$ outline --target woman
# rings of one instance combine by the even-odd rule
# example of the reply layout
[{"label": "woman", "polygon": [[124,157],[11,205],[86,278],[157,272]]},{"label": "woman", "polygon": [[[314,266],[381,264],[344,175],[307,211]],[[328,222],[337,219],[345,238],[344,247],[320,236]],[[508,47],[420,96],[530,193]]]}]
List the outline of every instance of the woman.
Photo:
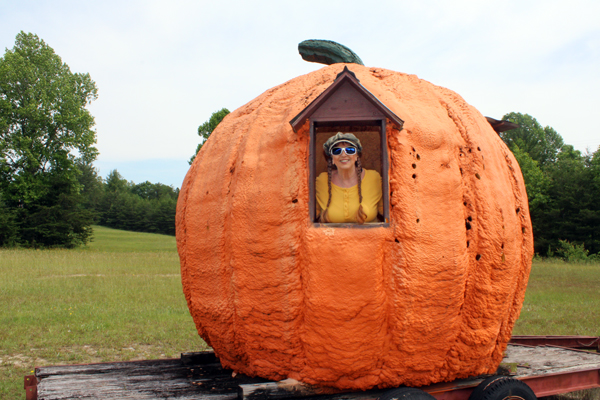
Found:
[{"label": "woman", "polygon": [[362,223],[376,221],[378,213],[383,215],[382,186],[381,177],[377,171],[363,169],[360,160],[362,153],[362,146],[359,140],[353,134],[340,132],[329,138],[323,145],[324,153],[327,163],[327,173],[321,173],[316,180],[316,193],[317,217],[320,222],[343,223]]}]

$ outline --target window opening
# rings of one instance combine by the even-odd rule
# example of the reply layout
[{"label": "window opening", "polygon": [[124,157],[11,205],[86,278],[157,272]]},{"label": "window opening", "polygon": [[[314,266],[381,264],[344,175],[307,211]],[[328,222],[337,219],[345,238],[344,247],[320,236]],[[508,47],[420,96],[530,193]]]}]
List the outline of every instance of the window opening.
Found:
[{"label": "window opening", "polygon": [[[336,121],[320,122],[316,121],[312,123],[311,148],[311,152],[314,157],[310,157],[309,167],[311,171],[310,193],[311,199],[310,216],[311,222],[316,226],[341,227],[356,228],[389,226],[389,200],[387,147],[385,133],[385,120],[374,120],[372,121]],[[359,139],[363,148],[361,160],[362,167],[367,170],[376,170],[382,178],[382,186],[383,214],[378,216],[374,221],[362,224],[354,223],[320,223],[317,216],[318,210],[315,185],[316,178],[322,173],[327,173],[327,161],[323,154],[323,144],[338,132],[351,133]]]}]

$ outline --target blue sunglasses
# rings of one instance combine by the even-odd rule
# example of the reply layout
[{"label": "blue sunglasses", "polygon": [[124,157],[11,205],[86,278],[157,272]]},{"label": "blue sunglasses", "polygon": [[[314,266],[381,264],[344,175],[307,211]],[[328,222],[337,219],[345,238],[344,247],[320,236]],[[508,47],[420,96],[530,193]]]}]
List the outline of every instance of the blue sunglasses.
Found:
[{"label": "blue sunglasses", "polygon": [[354,147],[336,147],[331,150],[331,154],[336,156],[341,155],[342,151],[343,151],[348,155],[353,155],[357,153],[357,149]]}]

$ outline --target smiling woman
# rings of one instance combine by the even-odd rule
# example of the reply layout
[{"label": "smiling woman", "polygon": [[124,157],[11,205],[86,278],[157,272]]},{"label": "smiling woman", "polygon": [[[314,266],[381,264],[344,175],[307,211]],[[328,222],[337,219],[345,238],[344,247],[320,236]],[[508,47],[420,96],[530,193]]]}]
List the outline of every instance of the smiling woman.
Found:
[{"label": "smiling woman", "polygon": [[338,132],[323,144],[324,155],[327,163],[327,171],[320,174],[316,180],[316,200],[317,218],[324,223],[362,223],[375,221],[378,215],[383,215],[383,209],[381,177],[377,171],[363,169],[361,164],[362,148],[360,140],[354,134]]}]

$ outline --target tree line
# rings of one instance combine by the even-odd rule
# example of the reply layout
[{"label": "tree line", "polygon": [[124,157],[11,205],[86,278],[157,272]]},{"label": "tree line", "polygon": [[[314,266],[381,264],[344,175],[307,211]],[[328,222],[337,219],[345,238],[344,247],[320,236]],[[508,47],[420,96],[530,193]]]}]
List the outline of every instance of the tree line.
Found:
[{"label": "tree line", "polygon": [[46,188],[44,197],[35,202],[30,202],[28,207],[10,207],[11,203],[4,201],[4,192],[0,198],[0,246],[49,247],[73,247],[87,243],[92,237],[92,224],[124,230],[175,235],[175,215],[179,189],[160,183],[145,182],[136,184],[123,178],[117,170],[111,171],[105,179],[99,177],[96,168],[91,164],[78,163],[76,167],[77,184],[72,187],[54,185]]},{"label": "tree line", "polygon": [[92,213],[96,224],[117,229],[175,235],[175,215],[179,189],[160,183],[152,183],[148,181],[136,184],[123,178],[117,170],[110,171],[105,180],[99,177],[95,168],[90,165],[80,166],[79,181],[83,189],[82,193],[84,197],[83,204],[84,208]]},{"label": "tree line", "polygon": [[[21,32],[16,37],[15,46],[0,58],[0,246],[55,247],[72,247],[84,244],[91,240],[93,223],[120,229],[171,234],[175,234],[175,210],[179,190],[162,184],[128,182],[115,169],[103,181],[92,164],[97,157],[95,123],[86,106],[97,97],[97,87],[88,74],[73,73],[52,48],[34,34]],[[533,227],[536,254],[543,256],[559,256],[569,260],[600,258],[600,149],[583,153],[564,143],[563,137],[550,127],[543,127],[530,115],[512,112],[502,118],[515,123],[520,127],[499,134],[514,154],[524,175]],[[229,111],[224,108],[214,113],[209,120],[197,129],[201,139],[197,151]]]},{"label": "tree line", "polygon": [[568,260],[600,259],[600,148],[583,153],[564,143],[563,138],[551,126],[542,127],[540,123],[530,115],[513,112],[505,115],[502,119],[518,124],[519,128],[500,133],[501,137],[514,154],[521,168],[526,186],[533,229],[535,251],[537,255],[550,257],[558,256]]}]

